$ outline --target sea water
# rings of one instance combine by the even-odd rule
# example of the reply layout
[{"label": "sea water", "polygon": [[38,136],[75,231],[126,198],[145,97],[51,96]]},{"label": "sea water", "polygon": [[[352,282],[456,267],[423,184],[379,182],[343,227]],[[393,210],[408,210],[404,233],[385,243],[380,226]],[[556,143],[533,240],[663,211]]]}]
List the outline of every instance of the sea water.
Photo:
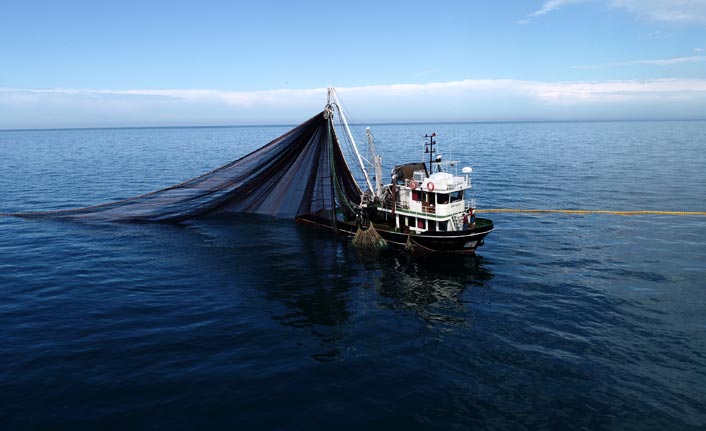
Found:
[{"label": "sea water", "polygon": [[[289,221],[257,216],[220,217],[179,224],[98,223],[0,217],[0,429],[281,429],[285,430],[338,429],[705,429],[706,413],[706,217],[478,213],[493,218],[496,228],[475,257],[355,249],[348,239]],[[585,209],[706,211],[706,121],[370,125],[387,172],[397,163],[421,161],[425,133],[435,132],[442,159],[473,167],[473,194],[479,208]],[[71,208],[121,199],[175,184],[236,159],[290,129],[266,127],[0,131],[0,212]]]}]

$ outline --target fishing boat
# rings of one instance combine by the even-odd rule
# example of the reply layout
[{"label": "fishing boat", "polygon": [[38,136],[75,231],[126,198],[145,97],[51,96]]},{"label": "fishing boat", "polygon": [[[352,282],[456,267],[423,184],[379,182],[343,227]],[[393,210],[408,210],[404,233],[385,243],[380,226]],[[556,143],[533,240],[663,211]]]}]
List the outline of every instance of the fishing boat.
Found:
[{"label": "fishing boat", "polygon": [[[362,193],[354,219],[340,211],[334,224],[329,220],[322,221],[313,214],[307,214],[297,217],[297,221],[334,229],[344,234],[354,236],[371,228],[384,242],[410,249],[419,248],[430,251],[445,252],[471,253],[484,244],[484,238],[495,228],[491,219],[475,217],[475,199],[470,198],[472,167],[465,166],[458,172],[460,165],[459,161],[445,161],[437,150],[436,133],[425,135],[423,154],[429,159],[395,166],[391,173],[390,183],[381,185],[382,159],[376,151],[371,129],[366,128],[369,161],[362,156],[356,144],[335,90],[330,87],[325,112],[328,117],[338,114],[346,136],[350,141],[354,154],[365,180],[366,191]],[[372,184],[367,166],[374,168],[376,187]]]},{"label": "fishing boat", "polygon": [[[486,235],[493,230],[492,220],[474,217],[475,202],[470,196],[472,168],[464,167],[458,172],[460,164],[454,161],[443,161],[436,149],[436,134],[428,135],[423,148],[429,159],[395,166],[389,184],[382,184],[382,160],[376,149],[370,129],[366,130],[368,153],[365,159],[359,151],[336,91],[329,87],[327,102],[323,111],[277,138],[246,155],[211,171],[167,188],[117,201],[85,207],[50,211],[4,213],[0,215],[35,218],[40,217],[143,222],[181,222],[213,215],[251,213],[294,220],[353,236],[353,242],[362,245],[390,244],[431,251],[471,253],[481,246]],[[362,188],[348,165],[351,157],[360,168],[364,184]],[[344,153],[335,125],[336,117],[343,129],[343,139],[348,145],[348,158]],[[374,169],[374,187],[367,169]]]}]

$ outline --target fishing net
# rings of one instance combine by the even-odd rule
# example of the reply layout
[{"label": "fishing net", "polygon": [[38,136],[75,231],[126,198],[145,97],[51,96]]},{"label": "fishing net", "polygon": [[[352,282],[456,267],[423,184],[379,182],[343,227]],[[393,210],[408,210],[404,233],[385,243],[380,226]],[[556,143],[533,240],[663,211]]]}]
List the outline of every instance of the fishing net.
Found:
[{"label": "fishing net", "polygon": [[115,202],[82,208],[55,211],[2,214],[29,217],[45,217],[84,218],[108,220],[175,222],[210,215],[228,213],[255,213],[284,218],[304,217],[319,223],[335,226],[337,217],[354,218],[355,208],[360,199],[361,192],[346,162],[333,127],[331,111],[327,109],[262,147],[241,158],[200,176],[161,190]]}]

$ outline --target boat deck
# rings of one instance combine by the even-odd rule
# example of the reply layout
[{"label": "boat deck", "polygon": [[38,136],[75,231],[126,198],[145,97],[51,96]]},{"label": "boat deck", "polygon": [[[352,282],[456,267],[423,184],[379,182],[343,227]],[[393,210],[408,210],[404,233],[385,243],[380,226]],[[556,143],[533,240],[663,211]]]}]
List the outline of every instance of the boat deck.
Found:
[{"label": "boat deck", "polygon": [[[493,226],[492,220],[483,218],[476,218],[476,222],[474,228],[463,231],[429,231],[423,232],[423,235],[438,235],[442,236],[447,235],[457,235],[462,232],[484,231],[489,229],[492,230]],[[400,232],[397,228],[386,223],[374,223],[376,229],[389,232]],[[405,234],[418,235],[415,231],[411,230],[410,232],[404,232]]]}]

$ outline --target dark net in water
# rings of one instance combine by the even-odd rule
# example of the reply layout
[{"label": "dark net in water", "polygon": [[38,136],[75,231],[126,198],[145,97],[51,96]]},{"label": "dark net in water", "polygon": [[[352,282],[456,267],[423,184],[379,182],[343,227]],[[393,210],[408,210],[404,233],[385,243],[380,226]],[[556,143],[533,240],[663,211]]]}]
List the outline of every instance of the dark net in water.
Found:
[{"label": "dark net in water", "polygon": [[320,223],[335,226],[338,210],[343,217],[354,217],[354,206],[360,201],[361,192],[345,160],[333,127],[330,111],[326,110],[260,148],[241,158],[195,178],[161,190],[115,202],[81,208],[55,211],[2,214],[26,217],[49,217],[86,218],[106,220],[177,222],[197,217],[227,213],[254,213],[284,218],[306,217]]}]

